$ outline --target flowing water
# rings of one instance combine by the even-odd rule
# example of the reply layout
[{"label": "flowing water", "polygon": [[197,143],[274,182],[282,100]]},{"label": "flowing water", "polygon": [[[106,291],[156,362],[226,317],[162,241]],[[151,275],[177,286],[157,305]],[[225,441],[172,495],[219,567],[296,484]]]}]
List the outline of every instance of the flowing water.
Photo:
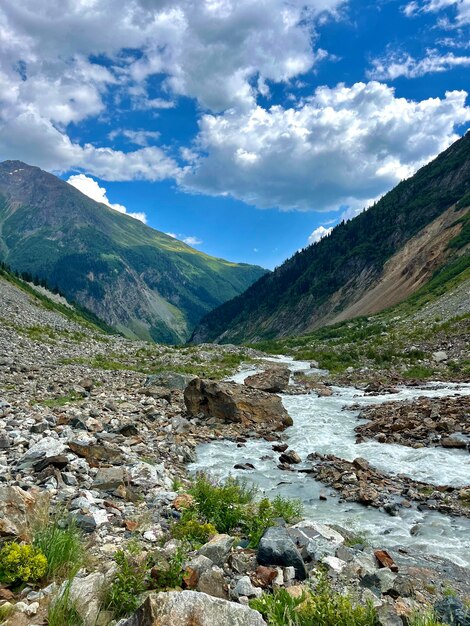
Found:
[{"label": "flowing water", "polygon": [[[470,520],[450,517],[439,513],[402,508],[396,518],[371,507],[340,501],[339,495],[308,475],[291,471],[283,471],[278,468],[278,454],[274,453],[271,444],[261,439],[251,439],[242,447],[231,441],[219,441],[201,445],[197,450],[197,461],[190,466],[191,471],[203,470],[217,477],[240,476],[254,482],[269,496],[279,495],[301,499],[305,507],[305,516],[328,524],[336,524],[366,535],[375,546],[403,545],[448,558],[460,565],[470,567]],[[404,474],[414,479],[434,484],[460,486],[470,484],[470,455],[465,450],[451,450],[440,448],[424,448],[416,449],[398,445],[383,444],[372,441],[356,444],[354,429],[360,422],[357,418],[358,412],[347,408],[356,403],[371,404],[416,398],[420,396],[437,397],[452,395],[470,395],[470,384],[434,383],[419,388],[401,387],[399,393],[367,397],[359,390],[349,387],[334,387],[334,396],[318,398],[315,393],[295,396],[282,395],[283,403],[295,423],[282,434],[285,442],[301,456],[303,462],[296,468],[311,467],[306,458],[310,452],[329,453],[350,461],[359,456],[365,458],[375,467],[389,474]],[[274,360],[285,362],[292,371],[310,370],[309,364],[283,358]],[[256,470],[249,471],[235,470],[234,464],[252,462]],[[249,370],[236,375],[232,380],[239,382],[257,370]],[[328,494],[327,501],[319,500],[320,491]]]}]

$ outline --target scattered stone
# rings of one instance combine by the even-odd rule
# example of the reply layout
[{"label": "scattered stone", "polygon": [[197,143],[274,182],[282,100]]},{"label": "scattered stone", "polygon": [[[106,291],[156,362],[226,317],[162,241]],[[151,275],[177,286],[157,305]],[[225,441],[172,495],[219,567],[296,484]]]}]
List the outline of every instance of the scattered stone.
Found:
[{"label": "scattered stone", "polygon": [[208,558],[215,564],[219,566],[223,566],[227,560],[234,542],[234,538],[225,534],[217,534],[210,541],[205,544],[198,550],[199,554]]}]

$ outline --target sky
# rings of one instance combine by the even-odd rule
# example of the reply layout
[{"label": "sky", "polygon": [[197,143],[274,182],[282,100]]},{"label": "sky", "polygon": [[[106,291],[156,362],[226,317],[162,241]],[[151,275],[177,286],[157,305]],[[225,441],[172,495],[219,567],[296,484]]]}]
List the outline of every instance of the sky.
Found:
[{"label": "sky", "polygon": [[126,0],[2,0],[0,7],[0,160],[17,159],[53,172],[88,195],[212,255],[273,268],[301,248],[327,235],[337,222],[352,218],[451,144],[470,127],[470,0]]}]

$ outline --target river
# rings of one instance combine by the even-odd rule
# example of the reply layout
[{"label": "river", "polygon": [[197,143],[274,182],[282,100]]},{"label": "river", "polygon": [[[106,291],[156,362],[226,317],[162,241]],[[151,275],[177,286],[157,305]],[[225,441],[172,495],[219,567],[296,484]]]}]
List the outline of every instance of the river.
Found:
[{"label": "river", "polygon": [[[272,449],[272,444],[262,439],[250,439],[242,448],[232,441],[217,441],[200,445],[197,450],[197,461],[190,466],[190,471],[204,471],[216,477],[239,476],[256,483],[265,494],[299,498],[305,506],[305,517],[328,524],[336,524],[365,535],[372,544],[382,547],[405,546],[447,558],[462,566],[470,567],[470,520],[417,509],[403,509],[394,517],[373,507],[342,501],[337,493],[308,475],[292,471],[283,471],[278,468],[278,455]],[[362,391],[351,387],[333,387],[333,396],[319,398],[315,393],[299,395],[282,395],[282,400],[294,423],[283,434],[283,440],[300,455],[302,462],[297,468],[311,467],[306,458],[309,453],[333,454],[350,461],[357,457],[364,457],[375,467],[390,474],[404,474],[414,479],[438,485],[464,486],[470,484],[470,456],[467,451],[438,448],[414,448],[372,441],[356,444],[354,429],[361,422],[357,419],[358,411],[348,409],[353,403],[371,404],[416,398],[420,396],[437,397],[455,394],[470,395],[470,384],[432,383],[419,387],[401,387],[399,393],[365,397]],[[271,360],[286,363],[292,371],[311,371],[308,363],[295,361],[283,357]],[[234,470],[234,464],[252,462],[256,468],[250,471]],[[245,370],[231,378],[236,382],[243,382],[244,378],[258,370]],[[327,494],[327,501],[319,499],[320,491]]]}]

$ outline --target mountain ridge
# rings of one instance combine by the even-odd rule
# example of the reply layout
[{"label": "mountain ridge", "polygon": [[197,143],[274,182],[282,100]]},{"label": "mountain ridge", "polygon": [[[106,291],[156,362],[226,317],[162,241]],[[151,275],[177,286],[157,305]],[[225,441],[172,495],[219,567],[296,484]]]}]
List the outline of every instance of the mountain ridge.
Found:
[{"label": "mountain ridge", "polygon": [[210,256],[105,205],[94,201],[66,182],[36,167],[17,161],[0,162],[0,258],[16,270],[30,273],[46,280],[51,287],[57,287],[66,297],[79,303],[128,336],[172,343],[184,342],[199,319],[212,308],[242,291],[267,270],[256,266],[234,263]]},{"label": "mountain ridge", "polygon": [[[230,342],[253,342],[301,334],[343,319],[357,315],[365,315],[395,304],[426,282],[439,267],[468,250],[468,234],[463,236],[462,245],[454,246],[451,242],[468,229],[468,208],[470,201],[470,132],[420,170],[414,176],[400,183],[373,206],[356,217],[335,227],[331,234],[320,241],[298,252],[270,274],[262,277],[243,294],[225,303],[205,316],[194,332],[191,341],[195,343],[203,341]],[[387,272],[386,266],[410,241],[448,211],[448,219],[439,231],[443,236],[441,255],[428,263],[429,257],[422,257],[423,273],[415,286],[403,294],[397,293],[377,307],[353,307],[363,296],[374,289]],[[410,266],[405,264],[402,272],[412,271]]]}]

